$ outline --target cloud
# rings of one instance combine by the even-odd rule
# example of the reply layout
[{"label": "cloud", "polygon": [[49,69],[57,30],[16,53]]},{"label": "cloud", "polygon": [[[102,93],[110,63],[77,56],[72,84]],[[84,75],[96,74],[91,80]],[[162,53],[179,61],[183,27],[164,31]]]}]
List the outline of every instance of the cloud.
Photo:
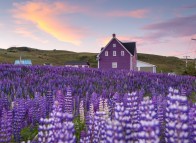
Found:
[{"label": "cloud", "polygon": [[196,8],[196,4],[191,4],[193,5],[187,5],[180,8],[184,9],[195,9]]},{"label": "cloud", "polygon": [[107,16],[114,17],[125,17],[138,18],[142,18],[146,17],[149,12],[149,10],[145,9],[136,9],[138,10],[129,11],[125,11],[121,10],[117,11],[112,11],[107,13]]},{"label": "cloud", "polygon": [[195,34],[196,32],[196,28],[195,30],[196,24],[196,15],[192,15],[192,16],[183,17],[179,17],[172,19],[169,20],[164,22],[152,24],[147,25],[142,28],[143,30],[147,30],[151,32],[147,36],[146,34],[146,38],[153,39],[159,39],[169,37],[177,37],[190,36]]},{"label": "cloud", "polygon": [[45,1],[30,1],[28,2],[18,3],[14,3],[13,6],[14,6],[14,10],[12,10],[13,17],[15,18],[17,23],[28,22],[29,22],[34,25],[41,30],[49,34],[59,40],[64,42],[68,42],[73,44],[76,45],[80,45],[81,41],[81,38],[83,38],[86,30],[76,26],[72,26],[72,25],[69,20],[66,16],[70,14],[82,12],[86,11],[85,10],[85,8],[70,5],[64,2],[52,2],[48,3]]},{"label": "cloud", "polygon": [[35,35],[37,34],[35,34],[29,30],[23,27],[19,27],[17,28],[16,28],[14,32],[21,35],[25,37],[27,37],[42,43],[48,43],[48,40],[44,40],[44,39],[37,36]]}]

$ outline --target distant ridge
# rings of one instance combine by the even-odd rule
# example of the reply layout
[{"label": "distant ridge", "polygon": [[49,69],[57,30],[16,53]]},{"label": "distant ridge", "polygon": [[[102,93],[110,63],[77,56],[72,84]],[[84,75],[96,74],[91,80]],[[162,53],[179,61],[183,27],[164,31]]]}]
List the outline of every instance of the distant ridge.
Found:
[{"label": "distant ridge", "polygon": [[38,51],[38,49],[27,47],[23,46],[21,47],[11,47],[6,50],[8,51]]}]

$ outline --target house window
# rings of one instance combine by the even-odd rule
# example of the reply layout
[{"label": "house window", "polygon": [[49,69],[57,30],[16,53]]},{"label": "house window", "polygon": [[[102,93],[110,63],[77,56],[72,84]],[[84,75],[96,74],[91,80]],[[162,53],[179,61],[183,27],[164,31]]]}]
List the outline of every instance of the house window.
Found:
[{"label": "house window", "polygon": [[105,56],[108,56],[108,51],[105,51]]},{"label": "house window", "polygon": [[113,44],[113,47],[116,47],[116,44]]},{"label": "house window", "polygon": [[116,56],[116,51],[113,51],[113,56]]},{"label": "house window", "polygon": [[124,56],[124,51],[121,51],[121,56]]},{"label": "house window", "polygon": [[112,68],[117,68],[117,62],[112,62]]}]

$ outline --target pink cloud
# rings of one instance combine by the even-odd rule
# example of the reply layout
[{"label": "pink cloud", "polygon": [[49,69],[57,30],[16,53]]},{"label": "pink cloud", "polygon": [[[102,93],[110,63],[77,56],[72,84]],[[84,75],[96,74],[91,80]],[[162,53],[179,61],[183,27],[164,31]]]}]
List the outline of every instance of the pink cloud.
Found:
[{"label": "pink cloud", "polygon": [[136,9],[138,10],[128,11],[121,10],[117,11],[112,11],[107,14],[107,16],[116,17],[127,17],[138,18],[142,18],[146,17],[149,12],[149,10],[145,9]]},{"label": "pink cloud", "polygon": [[189,5],[187,5],[180,8],[184,9],[195,9],[196,7],[196,2],[195,4]]},{"label": "pink cloud", "polygon": [[[144,38],[144,42],[148,44],[144,44],[137,47],[139,53],[145,53],[161,55],[168,56],[173,56],[181,58],[186,55],[190,56],[191,58],[195,58],[195,52],[194,54],[195,48],[195,46],[193,42],[191,42],[190,36],[186,36],[182,37],[171,37],[165,42],[156,41],[150,40],[153,42],[148,42],[148,40]],[[188,44],[191,43],[193,44]]]},{"label": "pink cloud", "polygon": [[190,36],[196,33],[196,28],[195,30],[196,24],[196,15],[191,15],[193,16],[179,17],[163,22],[151,24],[145,26],[141,29],[151,31],[151,33],[146,36],[147,38],[154,39],[158,39],[166,37],[176,37]]},{"label": "pink cloud", "polygon": [[17,23],[29,22],[33,25],[34,25],[39,29],[45,32],[59,40],[64,42],[68,42],[73,44],[76,45],[80,45],[81,41],[81,40],[84,36],[86,32],[85,31],[87,30],[74,26],[72,26],[69,21],[64,15],[63,19],[64,21],[61,20],[60,16],[67,14],[84,12],[85,8],[77,6],[73,6],[63,2],[54,2],[50,3],[38,1],[28,1],[30,2],[18,3],[14,3],[14,10],[12,10],[13,17],[15,18]]},{"label": "pink cloud", "polygon": [[48,43],[48,40],[46,40],[40,37],[36,36],[36,34],[35,34],[29,30],[23,27],[19,27],[17,28],[16,28],[14,32],[21,35],[25,37],[27,37],[39,42],[44,43]]}]

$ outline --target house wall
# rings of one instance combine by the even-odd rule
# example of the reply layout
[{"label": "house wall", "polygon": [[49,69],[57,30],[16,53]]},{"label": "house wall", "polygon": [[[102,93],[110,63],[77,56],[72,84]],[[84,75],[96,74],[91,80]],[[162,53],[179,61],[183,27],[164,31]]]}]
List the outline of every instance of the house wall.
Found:
[{"label": "house wall", "polygon": [[[112,62],[117,62],[117,69],[125,69],[130,70],[130,60],[131,62],[130,54],[123,48],[119,42],[114,39],[113,39],[108,46],[104,49],[103,48],[103,52],[100,54],[99,59],[99,68],[102,69],[106,70],[108,69],[112,69]],[[108,51],[108,56],[105,56],[105,51]],[[116,51],[116,56],[113,56],[113,51]],[[124,51],[124,56],[121,56],[121,51]],[[113,47],[113,44],[116,44],[116,47]]]}]

